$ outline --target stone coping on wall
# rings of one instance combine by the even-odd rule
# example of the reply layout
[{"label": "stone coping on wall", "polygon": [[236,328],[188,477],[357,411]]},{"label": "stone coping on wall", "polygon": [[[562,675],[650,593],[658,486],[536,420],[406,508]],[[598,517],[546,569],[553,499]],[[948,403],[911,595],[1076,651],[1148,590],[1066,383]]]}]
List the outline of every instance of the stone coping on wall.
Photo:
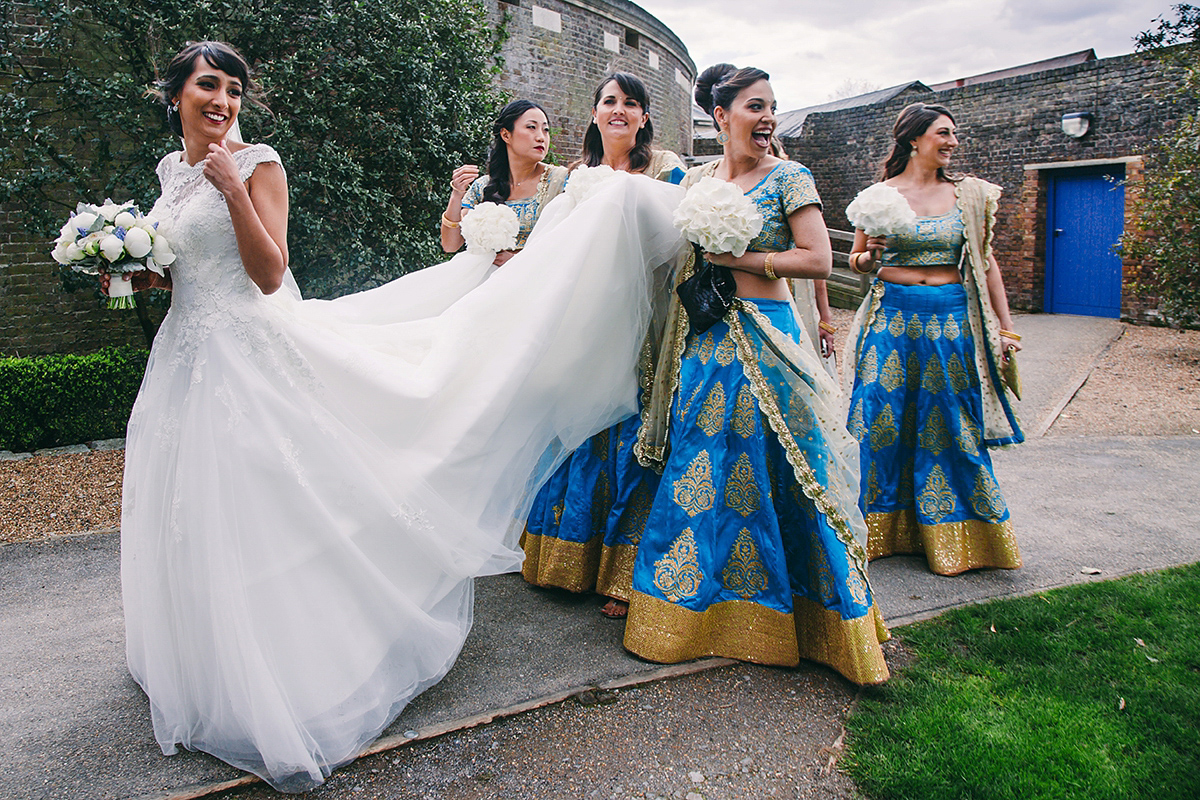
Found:
[{"label": "stone coping on wall", "polygon": [[1139,155],[1111,158],[1085,159],[1080,160],[1039,163],[1024,165],[1023,170],[1028,171],[1103,166],[1141,162],[1144,158]]},{"label": "stone coping on wall", "polygon": [[110,439],[93,441],[81,444],[42,449],[32,452],[15,453],[7,450],[0,450],[0,461],[20,461],[36,456],[51,456],[81,454],[93,451],[123,450],[125,446],[125,438]]}]

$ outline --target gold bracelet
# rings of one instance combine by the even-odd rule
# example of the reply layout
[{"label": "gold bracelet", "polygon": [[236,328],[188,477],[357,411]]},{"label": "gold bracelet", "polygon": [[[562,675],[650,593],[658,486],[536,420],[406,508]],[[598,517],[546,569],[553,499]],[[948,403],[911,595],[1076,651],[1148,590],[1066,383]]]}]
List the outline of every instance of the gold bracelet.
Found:
[{"label": "gold bracelet", "polygon": [[773,260],[776,253],[774,252],[767,252],[764,264],[764,270],[766,277],[772,280],[778,280],[779,276],[774,273],[773,266]]},{"label": "gold bracelet", "polygon": [[441,217],[441,221],[443,225],[449,228],[456,229],[460,227],[461,221],[456,221],[450,220],[444,211]]},{"label": "gold bracelet", "polygon": [[862,259],[858,257],[864,253],[858,252],[856,253],[851,253],[849,259],[848,258],[849,265],[853,272],[862,275],[870,274],[874,270],[871,268],[864,270],[860,269],[858,265]]},{"label": "gold bracelet", "polygon": [[1002,329],[998,331],[1001,336],[1009,338],[1015,341],[1020,342],[1022,337],[1014,332]]},{"label": "gold bracelet", "polygon": [[833,335],[837,333],[837,328],[829,323],[823,320],[818,322],[818,326],[821,330]]}]

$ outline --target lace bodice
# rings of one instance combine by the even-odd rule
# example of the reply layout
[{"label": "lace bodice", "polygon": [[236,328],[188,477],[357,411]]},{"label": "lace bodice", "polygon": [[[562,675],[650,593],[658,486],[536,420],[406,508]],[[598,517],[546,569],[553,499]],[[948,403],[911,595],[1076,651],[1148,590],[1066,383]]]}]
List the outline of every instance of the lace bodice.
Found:
[{"label": "lace bodice", "polygon": [[[246,273],[239,255],[231,219],[223,197],[203,175],[202,162],[189,166],[178,151],[164,157],[156,168],[163,192],[152,210],[177,257],[171,268],[173,289],[172,311],[176,313],[208,312],[217,309],[229,310],[261,302],[264,296]],[[256,144],[233,153],[242,180],[248,180],[260,163],[269,162],[281,163],[278,153],[268,145]]]}]

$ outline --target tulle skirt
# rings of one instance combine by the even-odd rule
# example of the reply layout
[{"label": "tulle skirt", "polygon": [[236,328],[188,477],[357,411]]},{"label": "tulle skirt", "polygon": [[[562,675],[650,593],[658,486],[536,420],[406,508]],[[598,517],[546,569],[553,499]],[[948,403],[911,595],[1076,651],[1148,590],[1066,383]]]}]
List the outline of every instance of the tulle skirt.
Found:
[{"label": "tulle skirt", "polygon": [[967,318],[967,299],[963,285],[914,286],[886,283],[874,324],[865,331],[851,398],[849,427],[860,443],[862,473],[861,496],[869,532],[868,553],[871,559],[899,553],[924,553],[932,571],[949,576],[980,567],[1016,568],[1022,566],[1016,539],[982,434],[982,398],[974,357],[974,344]]}]

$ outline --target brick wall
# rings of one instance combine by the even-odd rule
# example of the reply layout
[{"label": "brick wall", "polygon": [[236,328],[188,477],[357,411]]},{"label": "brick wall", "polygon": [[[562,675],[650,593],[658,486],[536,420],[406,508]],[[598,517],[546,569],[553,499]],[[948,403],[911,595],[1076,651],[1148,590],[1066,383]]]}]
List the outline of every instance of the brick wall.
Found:
[{"label": "brick wall", "polygon": [[[1183,110],[1170,98],[1178,76],[1145,55],[1133,54],[938,92],[914,90],[883,104],[809,115],[799,137],[784,140],[790,155],[812,169],[825,204],[825,218],[831,227],[849,229],[843,210],[856,193],[877,178],[891,147],[891,128],[901,108],[916,100],[946,105],[956,117],[960,141],[953,168],[1000,184],[1004,189],[997,221],[996,253],[1013,307],[1041,311],[1044,302],[1046,173],[1030,166],[1096,161],[1126,161],[1127,207],[1142,178],[1141,162],[1135,159]],[[1122,317],[1137,320],[1150,318],[1155,298],[1136,295],[1131,286],[1140,265],[1126,262],[1123,272]],[[1081,140],[1072,140],[1061,132],[1061,116],[1080,110],[1093,114],[1092,131]]]},{"label": "brick wall", "polygon": [[512,96],[536,100],[546,108],[556,135],[553,148],[565,158],[573,160],[580,153],[584,131],[591,118],[591,101],[597,84],[606,74],[619,70],[635,74],[647,84],[651,95],[651,110],[656,146],[684,154],[691,153],[691,90],[697,71],[682,42],[662,23],[628,0],[488,0],[490,16],[497,22],[506,15],[509,38],[503,47],[504,67],[498,84]]}]

